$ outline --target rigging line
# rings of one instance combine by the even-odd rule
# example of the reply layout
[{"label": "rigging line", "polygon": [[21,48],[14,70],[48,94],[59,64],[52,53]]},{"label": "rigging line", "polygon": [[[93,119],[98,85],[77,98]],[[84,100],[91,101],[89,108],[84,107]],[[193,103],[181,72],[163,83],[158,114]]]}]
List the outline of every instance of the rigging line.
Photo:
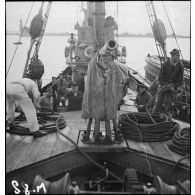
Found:
[{"label": "rigging line", "polygon": [[[167,17],[172,30],[174,36],[178,47],[180,51],[181,51],[181,50],[178,43],[177,38],[172,25],[169,17],[164,4],[162,0],[162,3]],[[181,52],[182,61],[183,59],[182,53]]]},{"label": "rigging line", "polygon": [[[145,2],[147,11],[149,18],[149,21],[152,29],[153,29],[152,24],[152,18],[149,17],[152,16],[152,14],[150,14],[151,10],[150,8],[149,10],[149,3],[148,5],[146,0]],[[154,39],[157,51],[159,56],[160,56],[159,50],[155,39]],[[160,61],[162,67],[162,63],[160,59]]]},{"label": "rigging line", "polygon": [[38,55],[38,52],[43,38],[45,30],[47,23],[47,19],[48,21],[51,5],[52,1],[51,3],[51,0],[48,4],[44,19],[44,21],[41,33],[39,37],[38,38],[36,48],[34,54],[34,56]]},{"label": "rigging line", "polygon": [[[167,17],[172,30],[174,36],[177,44],[177,46],[180,51],[181,57],[183,62],[183,60],[184,60],[182,55],[181,50],[179,46],[179,44],[177,40],[177,38],[172,25],[169,17],[164,4],[162,0],[162,4],[165,11]],[[187,107],[187,96],[185,89],[184,92],[186,96],[185,100],[186,100],[186,102],[185,102]],[[185,79],[186,78],[183,78],[184,88],[186,86]],[[189,121],[189,115],[187,111],[187,118]],[[188,70],[187,72],[188,76],[190,77]],[[182,61],[181,63],[183,64]]]},{"label": "rigging line", "polygon": [[[178,44],[177,38],[172,25],[169,17],[164,4],[162,0],[162,4],[165,11],[167,17],[172,30],[173,34],[175,38],[178,49],[181,51],[180,47],[179,46],[179,42]],[[180,52],[182,60],[184,60],[183,57],[182,53]],[[187,71],[188,76],[189,76],[189,72]]]},{"label": "rigging line", "polygon": [[[155,2],[151,1],[151,6],[155,20],[152,22],[156,22],[159,35],[160,35],[161,41],[162,41],[161,31],[160,30],[159,25],[159,21],[158,23],[159,19],[157,17],[154,5],[154,3]],[[165,45],[166,45],[164,41],[162,42],[164,43],[157,41],[159,46],[160,46],[161,54],[161,55],[165,57],[165,60],[167,58],[167,54],[165,49]]]},{"label": "rigging line", "polygon": [[117,43],[119,38],[118,33],[118,23],[119,25],[118,20],[118,11],[119,13],[118,8],[118,0],[117,3]]},{"label": "rigging line", "polygon": [[[36,2],[33,2],[28,15],[24,26],[20,35],[20,37],[18,41],[19,43],[21,39],[25,28],[29,18],[31,12],[34,4]],[[18,49],[18,45],[17,45],[15,50],[11,61],[7,72],[6,74],[6,78],[9,72],[13,61],[17,50]]]}]

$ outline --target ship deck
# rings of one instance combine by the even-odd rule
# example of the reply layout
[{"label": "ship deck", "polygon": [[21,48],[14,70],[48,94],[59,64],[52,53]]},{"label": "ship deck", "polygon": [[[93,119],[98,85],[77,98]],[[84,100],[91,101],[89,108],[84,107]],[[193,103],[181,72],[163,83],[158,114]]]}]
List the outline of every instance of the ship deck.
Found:
[{"label": "ship deck", "polygon": [[[72,144],[60,135],[56,133],[51,134],[34,140],[31,136],[20,136],[6,133],[6,173],[10,172],[23,167],[40,161],[51,157],[64,152],[68,152],[73,150],[76,148]],[[155,158],[159,158],[175,163],[182,158],[182,156],[170,150],[166,144],[170,141],[156,142],[150,142],[152,143],[146,142],[142,143],[131,140],[127,140],[129,147],[136,153],[147,153]],[[72,112],[66,112],[63,114],[65,119],[67,123],[67,127],[61,131],[69,136],[72,140],[77,141],[79,130],[86,130],[87,124],[85,120],[81,119],[81,111],[76,111]],[[132,106],[122,106],[118,114],[122,114],[128,110],[134,112],[136,109]],[[190,160],[186,159],[181,162],[183,166],[190,168]],[[180,126],[183,127],[190,125],[188,123],[179,122]],[[104,129],[104,124],[101,124],[101,129]]]}]

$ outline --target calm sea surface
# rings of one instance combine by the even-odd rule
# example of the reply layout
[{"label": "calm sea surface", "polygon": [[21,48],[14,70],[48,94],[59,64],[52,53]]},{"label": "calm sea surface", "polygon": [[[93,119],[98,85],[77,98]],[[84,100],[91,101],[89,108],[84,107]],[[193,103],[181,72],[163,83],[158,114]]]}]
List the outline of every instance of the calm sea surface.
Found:
[{"label": "calm sea surface", "polygon": [[[67,44],[68,36],[44,36],[39,52],[39,58],[45,66],[45,72],[42,78],[43,80],[43,85],[50,81],[52,76],[57,76],[66,66],[64,54],[64,49]],[[152,54],[157,54],[157,49],[156,51],[155,43],[153,38],[123,38],[119,37],[119,45],[126,46],[127,52],[127,65],[132,68],[136,70],[144,76],[145,57],[149,54],[154,55]],[[23,37],[21,40],[23,45],[19,45],[15,56],[8,75],[7,80],[17,79],[22,77],[22,75],[24,68],[30,43],[30,37]],[[6,35],[6,73],[7,71],[12,59],[16,45],[12,43],[18,42],[19,36],[15,35]],[[190,60],[190,38],[179,38],[178,41],[184,59]],[[178,47],[174,38],[167,38],[167,52],[173,49]]]}]

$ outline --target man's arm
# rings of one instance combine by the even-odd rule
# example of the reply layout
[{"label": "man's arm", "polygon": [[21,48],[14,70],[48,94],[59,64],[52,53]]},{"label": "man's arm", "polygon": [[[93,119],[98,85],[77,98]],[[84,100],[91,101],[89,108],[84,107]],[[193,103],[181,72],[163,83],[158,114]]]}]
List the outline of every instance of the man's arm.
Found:
[{"label": "man's arm", "polygon": [[182,82],[183,82],[184,72],[184,67],[182,63],[180,63],[180,72],[178,76],[177,84],[176,88],[179,88],[177,87],[181,86]]},{"label": "man's arm", "polygon": [[159,73],[158,80],[161,86],[163,85],[165,81],[164,80],[164,73],[165,63],[163,64],[162,65]]},{"label": "man's arm", "polygon": [[40,107],[39,102],[40,97],[40,93],[37,86],[33,86],[32,90],[33,98],[33,103],[35,107]]}]

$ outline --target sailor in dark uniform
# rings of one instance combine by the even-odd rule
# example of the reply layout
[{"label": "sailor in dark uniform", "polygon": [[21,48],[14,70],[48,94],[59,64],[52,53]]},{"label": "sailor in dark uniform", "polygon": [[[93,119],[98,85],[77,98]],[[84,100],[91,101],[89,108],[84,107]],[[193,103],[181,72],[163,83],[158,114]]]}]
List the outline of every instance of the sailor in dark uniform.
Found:
[{"label": "sailor in dark uniform", "polygon": [[169,53],[171,54],[171,58],[166,61],[162,66],[159,75],[158,80],[160,84],[157,94],[157,95],[153,109],[153,112],[162,112],[163,109],[162,100],[161,96],[163,91],[166,88],[164,87],[168,88],[174,92],[180,87],[183,81],[183,77],[184,71],[183,65],[180,60],[180,51],[176,49],[174,49]]},{"label": "sailor in dark uniform", "polygon": [[139,92],[137,96],[136,97],[135,104],[137,108],[138,112],[146,112],[146,106],[150,101],[152,98],[151,94],[147,91],[147,87],[143,85],[139,85],[138,90],[139,88]]},{"label": "sailor in dark uniform", "polygon": [[82,92],[78,90],[78,85],[77,87],[76,83],[74,83],[71,88],[73,89],[71,91],[67,93],[68,103],[67,111],[70,111],[81,110],[83,98],[83,92]]}]

